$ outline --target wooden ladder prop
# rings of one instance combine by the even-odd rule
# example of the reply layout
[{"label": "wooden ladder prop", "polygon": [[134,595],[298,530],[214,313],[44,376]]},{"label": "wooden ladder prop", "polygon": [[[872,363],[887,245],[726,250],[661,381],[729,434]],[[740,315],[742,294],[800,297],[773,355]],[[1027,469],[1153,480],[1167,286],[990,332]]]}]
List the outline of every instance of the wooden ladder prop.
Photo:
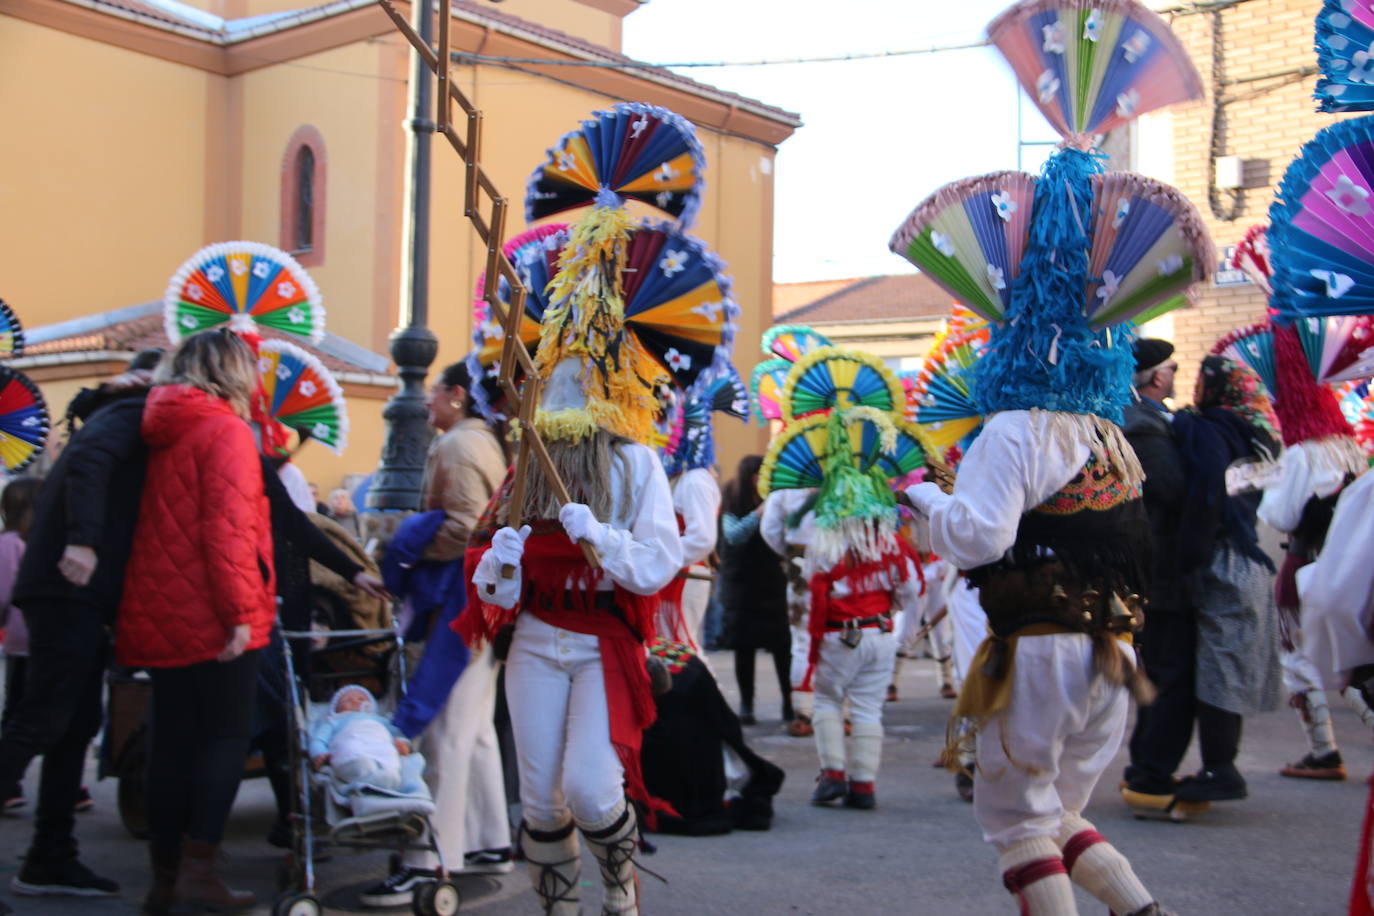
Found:
[{"label": "wooden ladder prop", "polygon": [[[530,353],[520,339],[519,331],[529,291],[501,249],[509,204],[487,176],[479,163],[483,115],[449,79],[451,11],[447,0],[438,2],[438,53],[423,40],[389,0],[378,0],[379,4],[437,79],[435,130],[446,138],[465,165],[464,214],[488,248],[482,297],[504,329],[499,382],[519,422],[520,439],[510,495],[508,524],[519,529],[529,459],[534,454],[561,505],[572,501],[533,422],[542,384]],[[453,122],[451,103],[456,102],[466,115],[466,135],[461,137]],[[499,279],[505,277],[511,291],[512,306],[507,312],[497,294]],[[600,564],[592,544],[582,539],[578,544],[594,569]],[[482,213],[483,197],[491,203],[489,220]],[[502,577],[513,578],[515,568],[503,565]],[[517,370],[524,372],[524,392],[516,383]],[[410,0],[428,4],[431,0]]]}]

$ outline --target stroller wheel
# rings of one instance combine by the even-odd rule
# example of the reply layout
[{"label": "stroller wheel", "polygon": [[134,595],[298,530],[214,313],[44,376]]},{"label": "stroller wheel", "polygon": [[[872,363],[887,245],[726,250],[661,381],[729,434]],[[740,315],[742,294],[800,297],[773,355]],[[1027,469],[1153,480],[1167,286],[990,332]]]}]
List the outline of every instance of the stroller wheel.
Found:
[{"label": "stroller wheel", "polygon": [[319,916],[322,912],[320,904],[316,898],[308,894],[300,894],[281,898],[273,907],[273,916]]},{"label": "stroller wheel", "polygon": [[415,890],[412,901],[412,910],[415,916],[453,916],[459,911],[461,904],[460,894],[455,884],[447,881],[421,883]]}]

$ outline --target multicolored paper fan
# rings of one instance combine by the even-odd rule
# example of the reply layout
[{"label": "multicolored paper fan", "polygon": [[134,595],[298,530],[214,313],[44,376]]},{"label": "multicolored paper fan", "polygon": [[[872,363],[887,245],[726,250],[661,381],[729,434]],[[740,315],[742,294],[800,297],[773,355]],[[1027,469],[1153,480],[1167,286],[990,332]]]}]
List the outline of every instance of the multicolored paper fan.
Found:
[{"label": "multicolored paper fan", "polygon": [[776,356],[794,364],[809,353],[822,347],[832,346],[832,342],[826,337],[808,326],[798,325],[779,325],[768,328],[761,337],[762,353],[767,356]]},{"label": "multicolored paper fan", "polygon": [[1319,75],[1314,94],[1319,103],[1319,110],[1326,112],[1374,111],[1374,61],[1370,54],[1374,41],[1374,4],[1369,0],[1325,0],[1315,19],[1315,38]]},{"label": "multicolored paper fan", "polygon": [[1339,391],[1341,412],[1354,431],[1356,440],[1368,458],[1374,463],[1374,398],[1372,398],[1369,380],[1347,382]]},{"label": "multicolored paper fan", "polygon": [[1344,382],[1374,376],[1374,319],[1369,316],[1334,316],[1325,318],[1311,317],[1299,319],[1294,323],[1314,378],[1320,384]]},{"label": "multicolored paper fan", "polygon": [[929,441],[942,452],[957,444],[968,445],[981,429],[984,419],[972,395],[973,369],[988,343],[988,329],[984,326],[937,337],[908,396],[907,418],[918,424]]},{"label": "multicolored paper fan", "polygon": [[18,356],[22,354],[25,342],[23,331],[18,318],[10,307],[4,300],[0,298],[0,358]]},{"label": "multicolored paper fan", "polygon": [[769,359],[756,366],[751,376],[750,389],[752,412],[759,423],[764,424],[769,420],[779,420],[783,419],[782,404],[782,396],[787,377],[792,368],[793,363],[783,359]]},{"label": "multicolored paper fan", "polygon": [[1264,225],[1256,225],[1249,228],[1242,241],[1237,245],[1231,260],[1232,267],[1240,270],[1268,296],[1272,293],[1271,275],[1272,269],[1268,240],[1268,227]]},{"label": "multicolored paper fan", "polygon": [[332,375],[316,357],[290,342],[277,339],[266,339],[259,346],[259,371],[266,398],[267,413],[276,421],[298,432],[302,438],[314,439],[338,454],[345,448],[348,430],[346,403],[340,387]]},{"label": "multicolored paper fan", "polygon": [[529,180],[526,201],[526,218],[531,222],[569,210],[593,204],[619,206],[609,196],[638,200],[672,216],[680,228],[689,228],[699,207],[705,161],[703,149],[690,122],[666,109],[642,103],[621,103],[608,110],[595,112],[576,129],[561,138]]},{"label": "multicolored paper fan", "polygon": [[[1195,206],[1175,188],[1128,171],[1093,175],[1092,241],[1089,256],[1089,278],[1084,291],[1084,312],[1094,330],[1163,312],[1162,303],[1183,304],[1187,289],[1207,276],[1214,260],[1212,245]],[[1037,180],[1022,172],[1002,172],[963,180],[943,187],[916,208],[891,239],[890,248],[910,261],[959,301],[989,321],[1003,321],[1027,244]]]},{"label": "multicolored paper fan", "polygon": [[1374,201],[1370,200],[1374,181],[1374,116],[1338,122],[1318,132],[1286,170],[1270,212],[1269,240],[1273,272],[1271,305],[1284,323],[1300,316],[1374,314]]},{"label": "multicolored paper fan", "polygon": [[944,186],[919,204],[888,242],[891,250],[908,260],[965,306],[989,321],[1001,321],[1010,303],[1012,287],[1017,276],[1027,240],[1036,184],[1034,177],[1022,172],[1006,171],[965,179]]},{"label": "multicolored paper fan", "polygon": [[256,327],[269,328],[317,342],[324,334],[324,313],[321,296],[311,276],[288,254],[264,243],[236,241],[207,245],[180,266],[171,279],[164,297],[164,325],[168,338],[174,343],[191,334],[228,323],[234,330],[251,331]]},{"label": "multicolored paper fan", "polygon": [[702,241],[665,223],[657,226],[646,224],[632,230],[627,252],[623,287],[625,328],[645,352],[660,364],[683,390],[689,390],[703,371],[728,361],[739,309],[730,297],[730,283],[724,263]]},{"label": "multicolored paper fan", "polygon": [[787,420],[837,408],[870,407],[889,412],[901,412],[905,402],[903,386],[898,378],[880,359],[865,352],[831,347],[823,347],[809,353],[792,367],[785,382],[781,403],[783,419]]},{"label": "multicolored paper fan", "polygon": [[724,371],[716,371],[702,377],[684,399],[681,409],[676,412],[668,446],[665,450],[665,468],[670,476],[689,468],[709,467],[714,461],[714,443],[712,433],[712,414],[719,411],[747,422],[749,413],[749,397],[743,381],[733,365],[727,364]]},{"label": "multicolored paper fan", "polygon": [[1160,17],[1133,0],[1022,0],[995,18],[986,29],[990,41],[1007,60],[1028,96],[1058,133],[1065,138],[1103,134],[1149,111],[1201,97],[1203,90],[1201,78],[1180,41]]},{"label": "multicolored paper fan", "polygon": [[49,413],[41,393],[35,384],[23,373],[0,365],[0,467],[7,473],[18,472],[32,462],[43,449],[49,429]]},{"label": "multicolored paper fan", "polygon": [[[773,490],[799,488],[819,488],[825,478],[823,468],[828,446],[828,414],[817,414],[794,421],[770,444],[760,471],[759,491],[764,497]],[[917,428],[899,419],[894,421],[897,428],[894,448],[888,452],[882,446],[883,429],[870,418],[861,416],[861,411],[847,420],[845,428],[855,468],[865,472],[877,466],[888,480],[901,477],[925,465],[929,452]]]},{"label": "multicolored paper fan", "polygon": [[1226,357],[1249,367],[1258,375],[1272,401],[1278,391],[1276,362],[1272,329],[1266,321],[1230,333],[1219,339],[1213,347],[1210,353]]}]

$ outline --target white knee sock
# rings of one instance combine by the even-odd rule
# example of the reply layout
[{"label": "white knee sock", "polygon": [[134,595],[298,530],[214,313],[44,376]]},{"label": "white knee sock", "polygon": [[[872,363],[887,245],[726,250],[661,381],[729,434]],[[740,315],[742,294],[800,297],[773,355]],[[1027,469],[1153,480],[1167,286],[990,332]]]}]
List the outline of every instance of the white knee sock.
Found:
[{"label": "white knee sock", "polygon": [[1004,883],[1008,890],[1019,898],[1024,916],[1076,916],[1077,912],[1070,879],[1064,869],[1059,847],[1051,837],[1034,837],[1013,843],[1001,850],[999,861]]},{"label": "white knee sock", "polygon": [[853,734],[848,740],[848,762],[847,775],[851,781],[862,782],[873,782],[879,767],[882,751],[883,729],[881,723],[871,722],[854,722],[853,727]]},{"label": "white knee sock", "polygon": [[563,824],[534,826],[527,823],[521,833],[520,844],[525,856],[531,880],[543,912],[548,916],[577,916],[580,912],[580,871],[581,859],[577,834],[570,820]]},{"label": "white knee sock", "polygon": [[1313,756],[1321,757],[1338,749],[1334,737],[1328,701],[1325,692],[1319,689],[1311,689],[1294,696],[1294,704],[1298,710],[1305,729]]},{"label": "white knee sock", "polygon": [[1078,884],[1117,914],[1130,914],[1151,904],[1154,900],[1134,872],[1128,860],[1096,831],[1091,823],[1076,814],[1066,814],[1061,823],[1060,831],[1056,839],[1063,851],[1064,861],[1073,882]]},{"label": "white knee sock", "polygon": [[839,711],[832,708],[823,708],[815,712],[812,723],[815,730],[815,740],[822,770],[846,770],[845,737],[843,723]]}]

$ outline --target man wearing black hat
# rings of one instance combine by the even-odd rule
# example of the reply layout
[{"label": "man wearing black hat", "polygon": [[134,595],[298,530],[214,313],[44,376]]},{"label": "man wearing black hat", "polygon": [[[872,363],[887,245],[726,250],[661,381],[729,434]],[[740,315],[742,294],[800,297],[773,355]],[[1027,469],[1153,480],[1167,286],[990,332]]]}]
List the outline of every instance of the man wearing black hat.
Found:
[{"label": "man wearing black hat", "polygon": [[1123,795],[1132,808],[1168,810],[1174,801],[1173,775],[1190,744],[1195,706],[1194,683],[1196,640],[1195,611],[1188,598],[1176,543],[1185,506],[1186,483],[1183,459],[1172,428],[1172,414],[1163,401],[1174,396],[1174,376],[1178,368],[1172,342],[1144,337],[1135,343],[1137,402],[1125,408],[1125,433],[1145,472],[1144,497],[1154,548],[1145,627],[1139,641],[1145,670],[1159,692],[1152,705],[1140,709],[1129,745],[1130,758]]}]

